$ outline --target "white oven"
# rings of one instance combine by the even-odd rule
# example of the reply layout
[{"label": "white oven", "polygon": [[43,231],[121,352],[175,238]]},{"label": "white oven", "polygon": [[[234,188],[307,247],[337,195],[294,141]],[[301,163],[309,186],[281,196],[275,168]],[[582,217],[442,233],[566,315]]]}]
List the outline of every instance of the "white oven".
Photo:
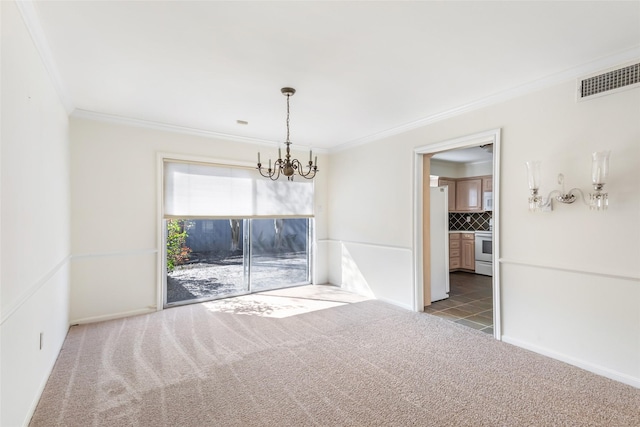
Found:
[{"label": "white oven", "polygon": [[480,274],[492,276],[492,263],[493,259],[492,250],[492,231],[475,231],[475,270],[476,274]]}]

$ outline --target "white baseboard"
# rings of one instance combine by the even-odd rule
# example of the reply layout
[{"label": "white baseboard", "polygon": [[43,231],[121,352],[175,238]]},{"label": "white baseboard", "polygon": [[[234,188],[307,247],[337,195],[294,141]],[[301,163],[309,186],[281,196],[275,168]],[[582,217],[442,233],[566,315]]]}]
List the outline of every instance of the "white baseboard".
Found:
[{"label": "white baseboard", "polygon": [[349,289],[345,289],[341,284],[325,283],[324,285],[337,287],[346,291],[354,293],[358,295],[369,298],[377,300],[411,311],[414,311],[412,306],[409,304],[404,304],[395,300],[384,298],[380,298],[375,296],[363,295],[353,291]]},{"label": "white baseboard", "polygon": [[[46,374],[42,379],[41,383],[39,385],[33,400],[29,406],[29,409],[26,415],[23,423],[23,427],[28,427],[37,407],[38,404],[57,360],[57,357],[50,359]],[[64,340],[60,342],[56,352],[56,356],[60,353]]]},{"label": "white baseboard", "polygon": [[411,304],[404,304],[395,300],[393,300],[385,298],[376,298],[378,297],[374,298],[378,300],[405,309],[411,311],[415,311]]},{"label": "white baseboard", "polygon": [[588,371],[605,377],[640,389],[640,379],[596,364],[542,347],[504,335],[500,338],[505,342],[546,356],[578,367]]},{"label": "white baseboard", "polygon": [[70,325],[84,324],[104,321],[127,317],[138,315],[154,313],[157,311],[155,307],[151,308],[147,308],[139,309],[130,311],[117,313],[106,315],[89,317],[71,320]]}]

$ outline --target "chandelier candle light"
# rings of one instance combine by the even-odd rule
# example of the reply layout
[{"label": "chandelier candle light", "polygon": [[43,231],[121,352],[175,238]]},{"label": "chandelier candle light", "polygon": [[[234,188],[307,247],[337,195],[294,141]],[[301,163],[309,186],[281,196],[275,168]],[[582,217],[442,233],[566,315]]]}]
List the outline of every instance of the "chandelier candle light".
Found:
[{"label": "chandelier candle light", "polygon": [[313,179],[318,171],[317,166],[317,155],[315,158],[315,165],[312,159],[312,151],[309,152],[309,159],[306,172],[305,172],[303,163],[296,159],[291,159],[290,150],[291,141],[290,140],[290,131],[289,127],[290,121],[290,114],[289,99],[297,92],[292,88],[286,87],[281,89],[282,94],[287,97],[287,115],[286,122],[287,134],[285,143],[286,147],[285,158],[283,159],[281,155],[281,149],[278,147],[278,157],[272,170],[271,160],[270,158],[266,172],[262,167],[259,151],[258,158],[257,168],[261,175],[275,181],[283,174],[290,181],[292,181],[295,173],[307,179]]},{"label": "chandelier candle light", "polygon": [[606,210],[608,207],[608,194],[602,191],[608,176],[610,151],[592,152],[592,184],[595,192],[589,195],[588,201],[581,189],[574,188],[566,192],[564,186],[564,174],[558,174],[558,184],[561,185],[561,190],[554,190],[545,198],[539,195],[540,177],[540,169],[541,163],[538,161],[530,161],[526,162],[528,174],[528,183],[530,191],[529,204],[529,210],[532,212],[552,211],[552,200],[565,204],[570,204],[576,201],[577,197],[576,193],[579,194],[591,210]]}]

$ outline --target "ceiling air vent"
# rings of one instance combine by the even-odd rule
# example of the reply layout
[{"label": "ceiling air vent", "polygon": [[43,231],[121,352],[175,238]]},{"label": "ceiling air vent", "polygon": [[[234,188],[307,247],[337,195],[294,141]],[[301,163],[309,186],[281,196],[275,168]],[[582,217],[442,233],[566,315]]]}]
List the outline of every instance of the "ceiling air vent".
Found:
[{"label": "ceiling air vent", "polygon": [[579,100],[588,99],[597,95],[603,95],[634,87],[640,85],[640,62],[632,65],[626,66],[588,77],[579,80]]}]

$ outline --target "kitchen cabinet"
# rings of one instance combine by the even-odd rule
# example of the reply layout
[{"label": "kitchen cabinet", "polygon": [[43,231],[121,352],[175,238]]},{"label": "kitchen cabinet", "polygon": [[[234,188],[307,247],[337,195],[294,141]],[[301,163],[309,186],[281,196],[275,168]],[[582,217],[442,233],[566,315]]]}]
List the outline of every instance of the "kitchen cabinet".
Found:
[{"label": "kitchen cabinet", "polygon": [[469,271],[475,271],[475,234],[472,232],[468,233],[449,233],[449,267],[450,271],[462,270]]},{"label": "kitchen cabinet", "polygon": [[461,268],[467,270],[475,271],[475,233],[462,233],[461,240]]},{"label": "kitchen cabinet", "polygon": [[456,211],[461,212],[477,212],[482,211],[482,178],[474,178],[472,179],[460,179],[456,181]]},{"label": "kitchen cabinet", "polygon": [[459,178],[438,178],[438,186],[448,186],[448,200],[449,212],[482,212],[484,208],[482,205],[484,192],[492,192],[493,188],[493,181],[492,176],[475,176],[477,177]]},{"label": "kitchen cabinet", "polygon": [[492,177],[482,177],[482,191],[485,192],[492,192],[493,190],[493,181]]},{"label": "kitchen cabinet", "polygon": [[439,186],[448,186],[448,210],[451,212],[456,210],[456,181],[451,179],[444,178],[440,178],[438,182]]},{"label": "kitchen cabinet", "polygon": [[450,271],[459,269],[461,266],[461,237],[460,233],[449,233],[449,267]]}]

